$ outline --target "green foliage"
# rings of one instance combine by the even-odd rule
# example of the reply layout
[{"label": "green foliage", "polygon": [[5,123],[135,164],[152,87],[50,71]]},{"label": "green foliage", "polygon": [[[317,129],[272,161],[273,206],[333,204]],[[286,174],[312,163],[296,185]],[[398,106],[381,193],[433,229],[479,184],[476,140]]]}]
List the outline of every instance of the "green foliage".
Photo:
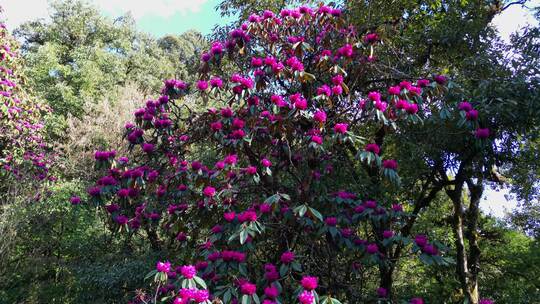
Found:
[{"label": "green foliage", "polygon": [[193,51],[204,44],[204,39],[197,32],[191,32],[175,37],[168,37],[158,40],[145,33],[140,32],[136,27],[134,19],[128,14],[113,20],[100,14],[97,8],[86,2],[78,0],[53,1],[51,5],[50,21],[38,20],[25,23],[15,31],[16,36],[23,41],[24,54],[27,61],[26,72],[35,91],[47,101],[54,111],[55,116],[51,120],[50,126],[59,136],[65,128],[67,117],[71,115],[80,118],[86,113],[85,104],[106,98],[113,99],[118,93],[118,89],[130,83],[135,83],[143,93],[157,90],[163,79],[192,72],[187,70],[188,62],[193,55]]},{"label": "green foliage", "polygon": [[[125,88],[132,88],[144,95],[157,89],[165,78],[179,78],[191,82],[196,80],[200,50],[208,47],[205,39],[197,31],[156,39],[138,30],[132,17],[126,15],[115,20],[102,16],[96,8],[86,2],[68,0],[52,2],[50,21],[39,20],[26,23],[15,32],[22,41],[28,82],[36,93],[48,102],[55,114],[48,117],[46,126],[50,133],[62,138],[62,175],[60,180],[40,202],[24,199],[22,191],[0,210],[0,303],[125,303],[143,280],[145,274],[164,253],[154,251],[134,236],[123,238],[113,237],[106,227],[108,223],[91,210],[70,206],[69,199],[72,195],[84,193],[85,181],[71,179],[76,175],[90,179],[87,158],[97,148],[114,148],[115,128],[120,132],[121,121],[134,107],[123,102]],[[538,208],[539,147],[538,130],[540,111],[539,92],[540,28],[532,27],[513,37],[509,45],[502,44],[490,23],[509,1],[424,0],[374,1],[347,0],[343,2],[347,18],[363,32],[374,30],[380,34],[388,52],[378,54],[386,79],[372,79],[375,86],[407,77],[442,72],[451,74],[485,117],[491,117],[489,122],[498,136],[498,150],[489,155],[485,168],[474,167],[475,172],[491,172],[487,179],[492,183],[508,182],[519,200],[524,202],[521,209],[510,216],[513,228],[481,215],[478,228],[482,257],[479,277],[480,293],[494,298],[497,303],[532,303],[540,297],[539,268],[540,244],[525,234],[539,236],[540,212]],[[454,125],[442,130],[433,124],[431,134],[418,132],[403,141],[388,137],[386,154],[398,158],[403,192],[399,200],[408,203],[419,199],[432,171],[430,160],[440,156],[435,154],[440,146],[452,147],[443,157],[468,151],[470,147],[463,145]],[[407,296],[423,295],[427,303],[455,303],[461,300],[460,287],[453,267],[427,266],[417,260],[397,263],[394,279],[395,293]],[[453,244],[455,240],[450,227],[451,204],[440,192],[425,211],[418,213],[413,233],[425,233],[445,244]],[[252,1],[226,0],[217,6],[222,15],[246,18],[250,13],[266,9],[277,11],[282,8],[311,1]],[[366,283],[362,290],[354,291],[358,299],[378,287],[378,283],[367,279],[374,274],[364,269],[354,269],[351,276]],[[358,189],[379,197],[383,191],[351,179]],[[297,211],[323,220],[318,210],[305,207]],[[206,145],[198,148],[203,159],[214,157]],[[441,125],[452,119],[449,112],[441,111]],[[237,242],[245,241],[250,231],[239,231]],[[201,101],[195,100],[188,104],[197,110]],[[352,178],[339,171],[337,179]],[[327,303],[334,303],[335,299],[326,298]]]},{"label": "green foliage", "polygon": [[151,253],[143,247],[135,249],[127,247],[107,232],[101,219],[91,210],[71,206],[69,199],[73,193],[81,192],[82,183],[77,181],[59,184],[52,188],[50,196],[39,202],[31,201],[23,201],[4,206],[3,215],[5,219],[0,224],[0,229],[9,245],[6,250],[0,251],[0,303],[125,303],[130,296],[143,279],[144,273],[139,269],[150,269],[153,265],[158,253]]},{"label": "green foliage", "polygon": [[482,290],[485,294],[491,294],[497,303],[532,303],[540,298],[540,280],[537,274],[540,270],[540,245],[537,240],[534,240],[517,231],[511,230],[496,222],[492,219],[484,219],[484,232],[487,237],[482,247],[484,255],[482,263],[483,267],[481,280],[484,282],[481,286]]},{"label": "green foliage", "polygon": [[184,79],[187,81],[194,81],[199,61],[199,55],[204,48],[207,47],[207,42],[199,32],[191,30],[177,36],[169,35],[159,38],[157,41],[158,46],[163,50],[165,54],[173,64],[174,68],[174,78],[179,79]]}]

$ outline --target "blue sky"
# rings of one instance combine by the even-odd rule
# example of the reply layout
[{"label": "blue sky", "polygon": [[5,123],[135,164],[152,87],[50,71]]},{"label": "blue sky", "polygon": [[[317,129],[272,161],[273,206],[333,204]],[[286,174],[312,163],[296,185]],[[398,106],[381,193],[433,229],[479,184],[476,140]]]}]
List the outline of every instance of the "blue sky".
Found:
[{"label": "blue sky", "polygon": [[[168,34],[179,34],[190,29],[194,29],[206,34],[210,33],[214,25],[227,23],[227,19],[221,17],[214,9],[222,0],[153,0],[149,1],[139,0],[93,0],[92,2],[106,15],[114,17],[122,15],[128,11],[133,15],[140,29],[158,37]],[[40,18],[45,18],[48,14],[48,0],[2,0],[2,5],[4,9],[8,27],[14,29],[23,22]],[[493,24],[499,31],[502,37],[507,41],[511,33],[515,32],[527,24],[536,23],[530,12],[520,6],[515,5],[508,9],[494,19]],[[504,196],[509,193],[503,190],[499,191],[487,190],[481,205],[482,209],[486,212],[499,217],[504,215],[505,210],[510,210],[516,206],[515,200],[509,200]],[[540,6],[540,0],[532,0],[527,3],[529,7]]]},{"label": "blue sky", "polygon": [[161,36],[172,33],[181,33],[190,29],[195,29],[205,34],[210,34],[215,24],[223,24],[232,18],[223,18],[214,10],[215,6],[222,0],[210,0],[200,6],[200,11],[196,13],[189,13],[177,12],[169,17],[163,18],[158,15],[146,15],[141,17],[138,22],[140,28],[157,36]]},{"label": "blue sky", "polygon": [[[191,29],[195,29],[205,34],[209,34],[214,26],[214,25],[227,23],[228,19],[222,17],[214,9],[222,0],[153,0],[149,1],[137,0],[92,0],[90,2],[97,6],[104,14],[112,17],[116,17],[124,14],[129,11],[137,21],[139,28],[158,37],[168,34],[179,34]],[[45,18],[48,14],[48,0],[2,0],[2,6],[4,7],[8,28],[13,29],[23,22],[39,18]]]}]

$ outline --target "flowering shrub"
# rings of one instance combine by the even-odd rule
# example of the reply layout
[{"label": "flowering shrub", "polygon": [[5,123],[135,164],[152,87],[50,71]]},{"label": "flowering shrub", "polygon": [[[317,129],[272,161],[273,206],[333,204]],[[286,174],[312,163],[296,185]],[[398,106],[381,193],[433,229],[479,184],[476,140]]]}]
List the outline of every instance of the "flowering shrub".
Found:
[{"label": "flowering shrub", "polygon": [[[49,112],[48,108],[29,97],[24,86],[24,79],[20,73],[22,63],[18,53],[18,44],[10,35],[4,24],[0,22],[0,175],[2,188],[10,185],[9,180],[18,179],[17,183],[24,178],[28,181],[47,179],[51,159],[47,155],[47,145],[43,137],[43,115]],[[3,188],[2,192],[7,190]]]},{"label": "flowering shrub", "polygon": [[[376,32],[358,33],[355,28],[346,25],[339,9],[322,6],[315,9],[304,7],[275,14],[269,11],[251,15],[248,22],[231,32],[226,41],[215,42],[201,57],[200,80],[193,84],[171,79],[166,81],[159,97],[135,112],[134,122],[126,124],[125,135],[132,153],[131,159],[117,156],[114,151],[99,151],[95,153],[96,167],[106,173],[88,192],[92,203],[103,207],[109,215],[112,229],[146,237],[154,248],[166,247],[174,253],[167,261],[160,261],[148,277],[153,277],[156,288],[152,293],[140,292],[133,302],[208,303],[213,300],[225,303],[340,303],[339,299],[352,303],[361,301],[391,301],[393,285],[382,274],[397,263],[388,258],[391,251],[404,249],[427,264],[448,265],[452,261],[444,255],[447,247],[425,235],[412,236],[399,234],[410,215],[407,204],[395,202],[400,183],[395,152],[385,150],[386,138],[399,136],[402,125],[425,123],[432,119],[451,119],[470,131],[470,138],[481,143],[490,133],[479,127],[478,114],[446,98],[450,81],[441,75],[387,84],[377,78],[378,65],[376,55],[381,39]],[[222,106],[200,112],[194,111],[182,101],[193,94]],[[366,293],[360,292],[363,278],[369,269],[381,272],[380,286]],[[413,298],[409,303],[422,303],[422,298]],[[451,112],[462,111],[461,119]]]}]

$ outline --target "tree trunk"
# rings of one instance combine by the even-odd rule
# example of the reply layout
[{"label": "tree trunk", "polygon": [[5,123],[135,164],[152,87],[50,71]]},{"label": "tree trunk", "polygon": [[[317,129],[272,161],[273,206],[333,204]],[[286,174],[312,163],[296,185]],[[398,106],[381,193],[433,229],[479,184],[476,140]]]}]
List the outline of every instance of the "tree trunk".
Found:
[{"label": "tree trunk", "polygon": [[477,280],[470,280],[470,275],[467,251],[465,242],[464,227],[464,217],[465,215],[463,210],[462,193],[464,181],[456,184],[454,190],[447,190],[447,193],[453,204],[453,217],[452,226],[455,239],[456,255],[456,271],[461,287],[463,294],[470,304],[478,304],[478,297]]},{"label": "tree trunk", "polygon": [[388,298],[391,299],[392,295],[393,278],[393,274],[395,266],[393,263],[388,265],[383,265],[379,267],[380,279],[380,287],[382,287],[386,289],[388,294]]},{"label": "tree trunk", "polygon": [[470,299],[468,292],[469,289],[467,276],[468,272],[467,255],[466,256],[465,240],[463,232],[463,213],[462,209],[461,198],[457,200],[452,199],[454,207],[453,226],[453,231],[455,239],[456,255],[457,262],[456,267],[456,271],[463,291],[466,297]]},{"label": "tree trunk", "polygon": [[155,230],[151,229],[152,228],[145,227],[146,232],[151,245],[152,250],[157,252],[161,250],[161,247],[159,242],[159,238]]},{"label": "tree trunk", "polygon": [[470,303],[476,303],[479,301],[478,286],[478,276],[480,268],[480,256],[481,254],[478,242],[479,235],[478,234],[478,220],[480,211],[479,206],[480,200],[483,193],[483,186],[481,178],[475,185],[471,180],[467,181],[470,195],[470,204],[467,213],[467,236],[469,247],[469,253],[468,257],[469,267],[469,277],[468,288],[472,298]]}]

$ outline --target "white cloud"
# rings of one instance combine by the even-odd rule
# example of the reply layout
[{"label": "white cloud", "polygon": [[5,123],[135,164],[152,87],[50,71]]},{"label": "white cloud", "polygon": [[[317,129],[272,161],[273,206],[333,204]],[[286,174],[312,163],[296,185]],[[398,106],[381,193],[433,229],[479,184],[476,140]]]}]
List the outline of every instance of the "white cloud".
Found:
[{"label": "white cloud", "polygon": [[27,21],[34,20],[40,18],[45,18],[48,14],[48,4],[46,0],[3,0],[0,4],[4,11],[2,18],[5,19],[9,30],[13,30],[14,29],[21,24]]},{"label": "white cloud", "polygon": [[507,212],[509,212],[516,208],[517,208],[517,202],[510,194],[509,189],[494,190],[490,189],[487,185],[482,199],[480,202],[480,207],[485,213],[489,214],[498,218],[503,218]]},{"label": "white cloud", "polygon": [[[528,25],[538,24],[532,13],[527,9],[519,5],[513,5],[498,15],[493,19],[492,24],[496,27],[504,41],[509,42],[510,35],[515,32]],[[540,0],[536,0],[534,1],[530,1],[529,6],[532,7],[540,5]]]},{"label": "white cloud", "polygon": [[206,3],[209,0],[152,0],[148,1],[144,0],[94,0],[93,2],[105,11],[115,15],[119,15],[124,13],[130,11],[135,18],[138,19],[147,15],[152,15],[166,18],[178,13],[183,14],[196,13],[200,11],[202,5]]},{"label": "white cloud", "polygon": [[[178,12],[183,15],[200,12],[201,8],[208,0],[93,0],[91,2],[99,7],[102,11],[115,16],[121,15],[129,11],[131,12],[135,19],[150,15],[165,18],[170,17]],[[48,15],[48,0],[2,0],[0,5],[4,8],[4,16],[9,29],[13,29],[27,21],[39,18],[46,18]]]}]

